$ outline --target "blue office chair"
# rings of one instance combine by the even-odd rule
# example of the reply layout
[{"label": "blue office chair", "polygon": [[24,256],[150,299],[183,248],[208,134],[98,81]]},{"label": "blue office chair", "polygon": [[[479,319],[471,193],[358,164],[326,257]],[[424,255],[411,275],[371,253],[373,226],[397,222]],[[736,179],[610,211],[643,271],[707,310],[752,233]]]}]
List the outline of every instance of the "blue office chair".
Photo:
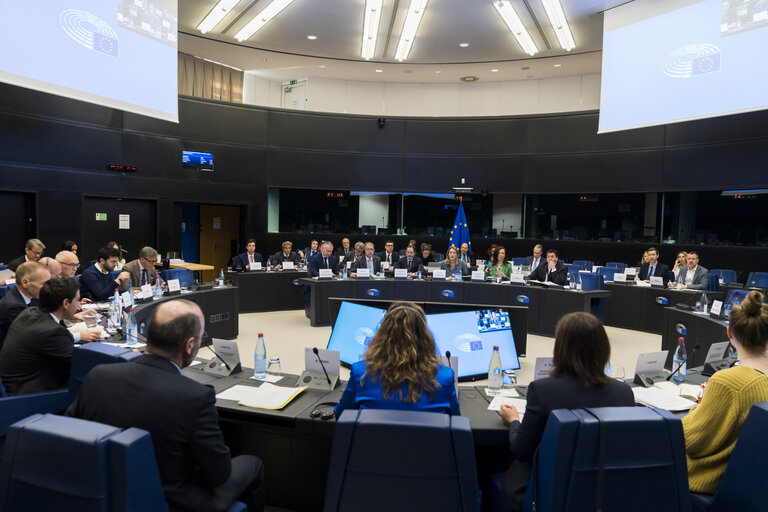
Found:
[{"label": "blue office chair", "polygon": [[569,275],[571,273],[575,273],[573,274],[579,273],[582,269],[581,265],[573,263],[567,265]]},{"label": "blue office chair", "polygon": [[514,257],[516,258],[512,258],[512,264],[516,266],[521,266],[525,264],[525,258],[521,257]]},{"label": "blue office chair", "polygon": [[445,255],[442,253],[436,253],[436,260],[439,262],[443,262],[441,261],[445,260]]},{"label": "blue office chair", "polygon": [[751,272],[748,277],[746,286],[749,287],[768,288],[768,272]]},{"label": "blue office chair", "polygon": [[597,273],[581,272],[579,273],[582,285],[582,290],[600,290],[604,289],[604,275]]},{"label": "blue office chair", "polygon": [[166,282],[173,279],[179,279],[180,286],[185,287],[193,287],[195,284],[194,277],[192,271],[185,269],[169,269],[167,270],[163,270],[160,272],[160,276],[163,281]]},{"label": "blue office chair", "polygon": [[604,267],[609,267],[616,268],[618,272],[622,272],[626,270],[627,264],[618,262],[607,262]]},{"label": "blue office chair", "polygon": [[126,348],[118,347],[114,345],[98,342],[92,342],[76,347],[73,354],[70,373],[69,388],[72,401],[76,397],[81,385],[89,371],[98,364],[108,364],[131,361],[138,357],[142,354]]},{"label": "blue office chair", "polygon": [[613,281],[615,273],[618,272],[618,269],[614,267],[601,267],[597,270],[597,274],[601,275],[605,281]]},{"label": "blue office chair", "polygon": [[[542,512],[574,510],[633,511],[662,510],[667,512],[682,511],[687,512],[690,508],[685,450],[681,420],[665,410],[640,407],[611,407],[574,410],[555,410],[550,415],[537,454],[535,468],[528,486],[524,510]],[[643,489],[647,492],[636,492],[628,499],[627,489]],[[634,439],[643,442],[627,442]]]},{"label": "blue office chair", "polygon": [[723,304],[723,307],[730,306],[739,306],[743,300],[750,292],[750,290],[737,289],[729,291]]},{"label": "blue office chair", "polygon": [[768,482],[768,473],[763,458],[764,454],[768,452],[768,438],[765,434],[768,429],[768,402],[763,402],[752,406],[739,435],[722,479],[715,495],[691,493],[691,509],[695,512],[729,512],[733,510],[768,510],[768,488],[764,485],[754,485],[755,482]]},{"label": "blue office chair", "polygon": [[0,271],[5,270],[9,267],[8,266],[7,264],[0,264]]},{"label": "blue office chair", "polygon": [[723,269],[714,269],[710,271],[707,291],[720,291],[720,279],[722,279],[724,284],[737,282],[737,273],[735,270]]},{"label": "blue office chair", "polygon": [[472,434],[468,418],[431,412],[365,409],[344,411],[335,426],[324,505],[324,512],[361,510],[375,495],[375,509],[380,510],[407,510],[474,511],[479,509],[478,491]]},{"label": "blue office chair", "polygon": [[591,272],[594,266],[594,262],[593,261],[585,260],[575,260],[573,263],[581,266],[581,270],[585,270]]}]

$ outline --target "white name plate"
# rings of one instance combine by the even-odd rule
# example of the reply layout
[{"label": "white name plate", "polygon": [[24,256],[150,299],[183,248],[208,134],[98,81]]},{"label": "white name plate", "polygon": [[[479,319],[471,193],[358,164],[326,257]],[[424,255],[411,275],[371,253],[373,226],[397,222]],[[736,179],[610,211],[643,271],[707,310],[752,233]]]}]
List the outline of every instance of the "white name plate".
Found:
[{"label": "white name plate", "polygon": [[394,275],[395,279],[407,279],[408,275],[408,269],[401,269],[399,268],[394,270]]},{"label": "white name plate", "polygon": [[653,276],[651,277],[650,278],[650,285],[653,286],[663,286],[663,278],[660,276]]},{"label": "white name plate", "polygon": [[121,294],[121,300],[124,308],[127,308],[131,306],[131,301],[130,292],[126,291]]},{"label": "white name plate", "polygon": [[723,302],[718,300],[714,300],[711,307],[710,312],[711,313],[715,315],[720,315],[722,310]]},{"label": "white name plate", "polygon": [[651,287],[651,283],[646,282],[641,280],[637,280],[639,281],[636,281],[636,286],[641,287]]},{"label": "white name plate", "polygon": [[515,284],[525,284],[524,275],[521,273],[514,273],[510,275],[510,284],[514,283]]},{"label": "white name plate", "polygon": [[537,357],[535,363],[534,376],[534,380],[538,380],[549,376],[549,372],[554,366],[552,357]]},{"label": "white name plate", "polygon": [[322,279],[332,279],[332,270],[330,269],[325,269],[321,268],[320,270],[319,268],[319,278]]},{"label": "white name plate", "polygon": [[369,269],[365,268],[361,268],[356,270],[356,274],[357,278],[368,278],[370,277],[370,273]]},{"label": "white name plate", "polygon": [[651,372],[658,372],[663,370],[668,351],[665,350],[656,352],[642,353],[638,356],[635,370],[635,374]]},{"label": "white name plate", "polygon": [[254,262],[249,264],[249,270],[254,271],[260,270],[262,269],[262,265],[261,262]]},{"label": "white name plate", "polygon": [[613,281],[616,282],[626,282],[627,273],[616,273],[615,272]]},{"label": "white name plate", "polygon": [[148,298],[152,297],[153,293],[152,286],[148,284],[141,286],[141,290],[142,298]]},{"label": "white name plate", "polygon": [[705,359],[705,363],[709,363],[723,359],[726,352],[730,343],[729,341],[713,343],[710,347],[708,351]]},{"label": "white name plate", "polygon": [[381,268],[384,270],[389,270],[390,267],[389,262],[385,261],[382,261],[381,264]]},{"label": "white name plate", "polygon": [[289,261],[284,261],[282,264],[282,268],[285,270],[293,270],[294,268],[294,263]]},{"label": "white name plate", "polygon": [[471,271],[471,280],[474,281],[484,281],[484,271],[481,270]]},{"label": "white name plate", "polygon": [[178,279],[172,279],[167,282],[169,292],[177,292],[181,291],[180,282]]},{"label": "white name plate", "polygon": [[446,271],[442,269],[435,269],[432,273],[432,275],[433,279],[444,280],[446,277]]}]

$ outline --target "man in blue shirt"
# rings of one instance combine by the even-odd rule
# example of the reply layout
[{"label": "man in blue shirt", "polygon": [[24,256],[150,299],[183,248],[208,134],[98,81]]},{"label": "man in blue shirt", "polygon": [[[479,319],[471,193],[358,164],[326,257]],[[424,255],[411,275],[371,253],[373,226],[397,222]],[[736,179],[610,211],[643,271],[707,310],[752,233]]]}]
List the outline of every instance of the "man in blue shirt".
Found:
[{"label": "man in blue shirt", "polygon": [[[119,253],[117,249],[110,247],[102,247],[97,254],[97,262],[83,271],[80,280],[80,285],[81,295],[96,301],[104,301],[114,294],[115,289],[119,288],[130,280],[130,274],[124,271],[119,274],[117,278],[112,278],[110,273],[114,270],[119,258]],[[136,285],[139,283],[132,283]]]}]

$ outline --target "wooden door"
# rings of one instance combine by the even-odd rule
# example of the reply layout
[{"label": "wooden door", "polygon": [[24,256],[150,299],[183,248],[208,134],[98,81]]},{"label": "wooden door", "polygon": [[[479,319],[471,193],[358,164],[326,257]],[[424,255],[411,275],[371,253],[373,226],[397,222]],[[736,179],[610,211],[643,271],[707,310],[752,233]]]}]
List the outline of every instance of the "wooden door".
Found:
[{"label": "wooden door", "polygon": [[200,223],[199,227],[200,237],[200,264],[214,265],[215,271],[204,271],[201,276],[204,282],[211,281],[217,277],[220,269],[225,268],[230,264],[232,243],[234,239],[234,246],[239,247],[238,241],[240,217],[240,207],[234,206],[206,205],[200,204]]}]

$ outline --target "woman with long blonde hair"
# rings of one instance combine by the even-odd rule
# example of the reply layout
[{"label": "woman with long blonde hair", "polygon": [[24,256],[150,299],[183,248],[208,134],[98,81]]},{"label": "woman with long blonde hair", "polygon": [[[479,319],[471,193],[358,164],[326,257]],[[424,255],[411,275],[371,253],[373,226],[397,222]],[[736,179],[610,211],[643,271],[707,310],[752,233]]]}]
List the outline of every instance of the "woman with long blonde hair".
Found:
[{"label": "woman with long blonde hair", "polygon": [[353,364],[347,386],[339,403],[334,409],[337,419],[344,409],[370,408],[416,410],[460,415],[453,370],[439,364],[433,337],[427,328],[426,320],[423,310],[415,303],[399,302],[390,306],[373,338],[369,343],[363,359]]}]

